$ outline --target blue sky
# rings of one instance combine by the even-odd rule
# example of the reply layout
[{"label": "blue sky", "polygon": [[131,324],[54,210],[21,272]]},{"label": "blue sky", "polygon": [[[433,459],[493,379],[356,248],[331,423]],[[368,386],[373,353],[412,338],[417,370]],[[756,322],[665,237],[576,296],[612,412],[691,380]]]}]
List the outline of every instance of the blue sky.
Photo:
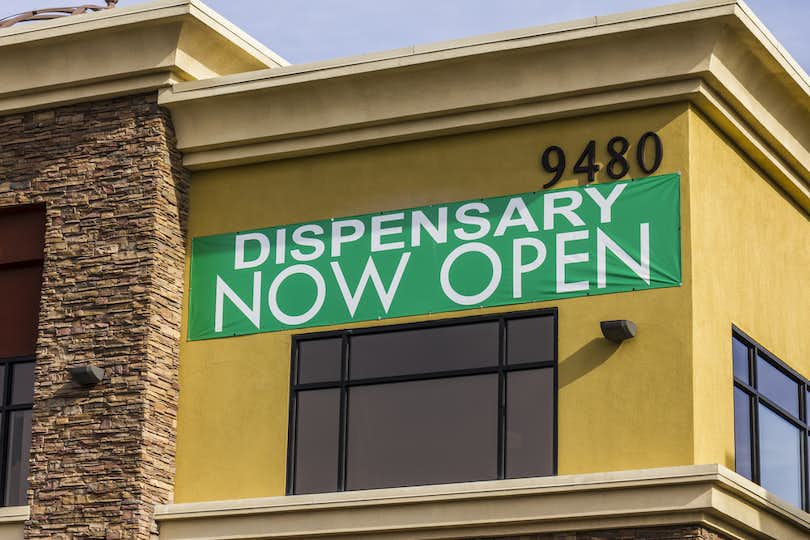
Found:
[{"label": "blue sky", "polygon": [[[671,3],[664,0],[378,0],[207,0],[206,3],[292,63],[301,63],[437,41],[619,12]],[[810,0],[748,0],[748,4],[806,71],[810,72]],[[17,12],[56,5],[78,5],[93,0],[1,0],[0,17]],[[120,0],[119,6],[135,5],[142,0]]]}]

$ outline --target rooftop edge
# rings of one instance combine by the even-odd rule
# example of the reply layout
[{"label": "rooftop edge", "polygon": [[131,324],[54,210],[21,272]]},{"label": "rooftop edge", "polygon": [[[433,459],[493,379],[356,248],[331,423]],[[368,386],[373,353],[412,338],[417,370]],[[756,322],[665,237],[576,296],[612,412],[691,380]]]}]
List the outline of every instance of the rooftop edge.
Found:
[{"label": "rooftop edge", "polygon": [[141,23],[183,15],[192,15],[213,30],[238,46],[253,57],[264,62],[269,67],[290,65],[288,61],[236,26],[199,0],[158,0],[151,2],[78,15],[74,15],[46,21],[29,22],[0,30],[0,48],[30,42],[67,36],[101,29]]},{"label": "rooftop edge", "polygon": [[585,38],[633,29],[652,28],[672,23],[714,18],[722,16],[735,16],[742,20],[795,82],[810,96],[810,77],[742,0],[693,0],[663,6],[569,21],[437,42],[308,63],[288,65],[281,69],[265,70],[180,83],[173,88],[172,93],[177,96],[187,92],[308,75],[319,78],[343,75],[348,67],[361,72],[400,66],[404,62],[414,64],[439,59],[445,59]]}]

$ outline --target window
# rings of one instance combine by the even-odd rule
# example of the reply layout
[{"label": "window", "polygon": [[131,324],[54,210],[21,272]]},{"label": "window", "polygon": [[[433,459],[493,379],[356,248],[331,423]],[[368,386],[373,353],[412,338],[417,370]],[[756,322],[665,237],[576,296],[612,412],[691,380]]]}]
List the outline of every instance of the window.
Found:
[{"label": "window", "polygon": [[297,494],[548,475],[556,474],[556,310],[546,310],[487,317],[478,317],[296,336],[293,342],[291,388],[290,440],[288,458],[288,493]]},{"label": "window", "polygon": [[31,438],[31,419],[34,384],[34,363],[44,247],[44,208],[37,206],[0,209],[0,311],[0,453],[0,486],[0,500],[4,506],[27,505],[26,491],[28,487],[29,457]]},{"label": "window", "polygon": [[808,444],[810,440],[810,428],[808,424],[808,414],[810,386],[807,381],[735,327],[732,337],[732,347],[734,382],[735,438],[736,468],[737,472],[759,484],[778,496],[800,508],[810,509],[810,495],[808,491]]}]

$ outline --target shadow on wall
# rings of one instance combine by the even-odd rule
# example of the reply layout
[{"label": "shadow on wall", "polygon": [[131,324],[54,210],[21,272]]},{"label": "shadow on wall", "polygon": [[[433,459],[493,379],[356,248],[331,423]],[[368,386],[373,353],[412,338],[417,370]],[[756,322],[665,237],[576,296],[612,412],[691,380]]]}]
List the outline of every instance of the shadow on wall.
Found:
[{"label": "shadow on wall", "polygon": [[559,363],[559,388],[562,388],[584,376],[608,360],[619,348],[620,344],[610,341],[602,337],[598,337],[593,339],[571,355],[563,362]]}]

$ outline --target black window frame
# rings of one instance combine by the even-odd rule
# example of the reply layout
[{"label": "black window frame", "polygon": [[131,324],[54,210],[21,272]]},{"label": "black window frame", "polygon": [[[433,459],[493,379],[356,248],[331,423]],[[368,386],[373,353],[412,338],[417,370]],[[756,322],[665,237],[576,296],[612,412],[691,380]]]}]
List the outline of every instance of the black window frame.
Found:
[{"label": "black window frame", "polygon": [[[808,415],[808,392],[810,392],[810,382],[800,374],[736,326],[732,324],[732,340],[736,339],[748,346],[748,376],[751,384],[733,375],[733,388],[741,391],[748,397],[751,468],[751,480],[761,486],[761,467],[759,437],[759,406],[764,405],[772,412],[799,430],[802,435],[801,440],[801,508],[805,511],[810,511],[810,479],[807,471],[810,466],[810,415]],[[763,394],[758,388],[757,369],[757,359],[758,355],[789,379],[797,383],[799,416],[797,417]],[[734,415],[736,421],[738,411],[735,404]],[[735,450],[736,448],[736,432],[735,434]],[[735,470],[737,465],[735,455]]]},{"label": "black window frame", "polygon": [[[10,490],[9,481],[9,468],[11,433],[12,426],[10,420],[13,413],[21,411],[31,411],[33,425],[33,394],[35,389],[33,385],[30,389],[32,396],[30,402],[13,404],[14,376],[14,365],[29,363],[33,364],[35,382],[37,365],[36,350],[32,354],[13,356],[0,356],[0,364],[4,369],[4,379],[0,382],[3,386],[3,397],[0,401],[0,461],[0,507],[9,507],[9,498],[6,493]],[[32,203],[0,208],[0,212],[7,215],[33,211],[40,211],[43,222],[42,235],[42,250],[37,256],[4,262],[0,262],[0,272],[11,269],[24,269],[34,267],[40,267],[40,282],[37,308],[41,308],[42,296],[42,277],[44,273],[45,257],[46,205],[42,203]],[[26,492],[30,487],[29,477],[25,477],[22,482]],[[30,477],[30,446],[24,454],[28,464]],[[30,503],[25,495],[25,500],[14,505],[24,506]],[[32,329],[37,333],[37,342],[39,321],[37,321],[37,328]]]},{"label": "black window frame", "polygon": [[[455,317],[409,323],[296,334],[292,336],[291,351],[286,480],[285,494],[295,495],[296,418],[297,414],[296,398],[298,391],[340,388],[339,447],[337,489],[329,492],[346,492],[347,437],[348,425],[347,389],[354,386],[425,380],[477,375],[498,374],[498,407],[497,480],[506,479],[506,402],[506,379],[509,372],[544,369],[553,369],[552,454],[552,476],[558,475],[558,399],[559,391],[558,372],[558,308],[553,307],[538,309],[475,316]],[[349,370],[349,336],[356,336],[383,333],[454,326],[498,321],[498,364],[490,367],[449,370],[348,380]],[[548,361],[512,364],[507,364],[507,325],[509,320],[548,316],[553,317],[553,359]],[[299,342],[307,340],[338,338],[342,338],[341,377],[339,383],[330,382],[298,383],[298,360]]]},{"label": "black window frame", "polygon": [[[10,420],[13,412],[24,411],[33,411],[33,401],[25,403],[12,404],[13,396],[13,370],[15,365],[30,363],[36,368],[36,358],[34,354],[25,356],[9,357],[0,358],[0,366],[4,367],[3,397],[0,401],[0,436],[0,458],[2,462],[0,469],[0,506],[4,507],[9,506],[7,498],[9,468],[11,433],[12,426]],[[30,447],[26,457],[30,460]],[[26,488],[30,485],[25,478]]]}]

